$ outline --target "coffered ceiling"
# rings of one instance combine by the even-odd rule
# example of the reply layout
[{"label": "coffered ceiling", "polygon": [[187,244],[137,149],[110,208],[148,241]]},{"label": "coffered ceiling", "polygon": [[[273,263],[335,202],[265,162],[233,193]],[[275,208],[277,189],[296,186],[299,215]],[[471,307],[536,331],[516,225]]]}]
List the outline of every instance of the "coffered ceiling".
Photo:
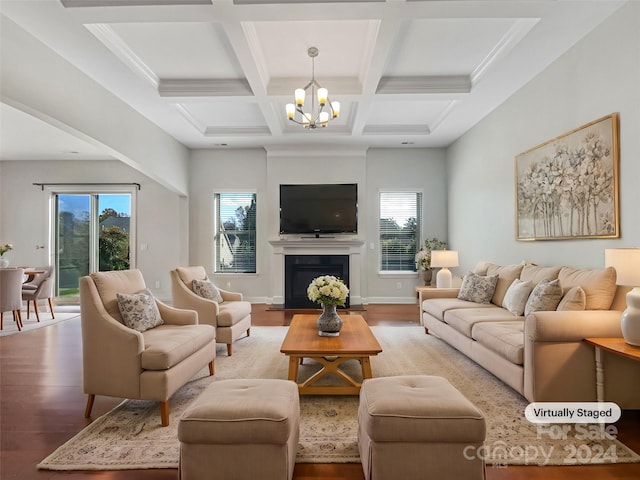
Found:
[{"label": "coffered ceiling", "polygon": [[[1,0],[2,13],[188,148],[228,148],[317,144],[387,147],[446,147],[524,85],[624,3],[616,1],[579,1],[389,0],[385,1],[211,0]],[[304,86],[311,77],[311,61],[306,50],[313,45],[320,50],[315,62],[315,78],[341,106],[341,116],[324,128],[308,130],[287,120],[284,104],[292,102],[294,89]],[[16,134],[17,121],[24,132],[31,117],[6,104],[2,106],[2,158],[25,158],[46,151],[49,135],[52,142],[56,128],[40,126],[39,146]],[[97,156],[89,143],[86,155]],[[82,151],[82,146],[73,145],[67,151]],[[52,143],[58,153],[62,146]]]}]

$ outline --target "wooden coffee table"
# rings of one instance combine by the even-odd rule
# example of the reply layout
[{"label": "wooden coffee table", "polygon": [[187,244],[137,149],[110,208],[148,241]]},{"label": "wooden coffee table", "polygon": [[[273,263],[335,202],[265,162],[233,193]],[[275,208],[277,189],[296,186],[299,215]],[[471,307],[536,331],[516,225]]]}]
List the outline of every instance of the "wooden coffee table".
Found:
[{"label": "wooden coffee table", "polygon": [[[339,368],[343,362],[353,359],[358,360],[361,365],[363,379],[372,378],[370,357],[382,352],[382,348],[366,322],[361,315],[342,315],[343,326],[339,336],[335,337],[318,336],[317,323],[318,315],[294,315],[291,324],[283,342],[280,351],[289,357],[288,379],[294,381],[298,384],[300,395],[359,395],[361,384]],[[298,367],[304,358],[310,358],[322,364],[322,369],[303,382],[298,383]],[[316,381],[329,374],[333,374],[343,381],[343,385],[315,385]]]}]

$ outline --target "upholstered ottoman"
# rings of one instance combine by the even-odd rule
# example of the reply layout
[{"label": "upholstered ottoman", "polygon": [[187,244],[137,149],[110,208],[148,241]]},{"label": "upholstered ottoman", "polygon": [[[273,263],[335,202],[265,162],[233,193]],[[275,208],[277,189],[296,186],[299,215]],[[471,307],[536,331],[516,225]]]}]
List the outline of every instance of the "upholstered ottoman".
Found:
[{"label": "upholstered ottoman", "polygon": [[253,480],[257,479],[274,480],[290,480],[293,475],[299,436],[299,400],[298,387],[294,382],[274,379],[238,379],[214,382],[190,405],[181,418],[178,428],[178,438],[180,442],[180,455],[179,472],[181,480]]},{"label": "upholstered ottoman", "polygon": [[483,414],[475,406],[444,378],[432,376],[398,376],[369,379],[364,381],[361,389],[358,418],[359,426],[358,439],[360,455],[366,480],[424,480],[448,480],[453,479],[480,480],[485,478],[483,460],[477,454],[485,439],[485,422]]}]

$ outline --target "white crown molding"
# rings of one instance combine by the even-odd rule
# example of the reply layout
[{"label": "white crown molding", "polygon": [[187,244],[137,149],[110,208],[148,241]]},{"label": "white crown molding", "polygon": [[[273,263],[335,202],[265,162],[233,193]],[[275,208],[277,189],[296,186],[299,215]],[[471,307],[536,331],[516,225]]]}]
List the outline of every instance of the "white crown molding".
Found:
[{"label": "white crown molding", "polygon": [[118,58],[133,71],[149,83],[155,88],[158,88],[159,79],[155,74],[133,51],[109,25],[105,24],[86,24],[85,27],[113,53]]},{"label": "white crown molding", "polygon": [[144,6],[185,5],[211,5],[213,0],[60,0],[64,8],[100,7]]},{"label": "white crown molding", "polygon": [[196,131],[203,135],[205,134],[206,126],[195,117],[184,105],[180,104],[175,104],[174,106],[179,113],[188,121],[190,125],[194,127]]},{"label": "white crown molding", "polygon": [[362,134],[365,135],[429,135],[431,131],[428,125],[424,124],[420,125],[369,125],[364,127]]},{"label": "white crown molding", "polygon": [[247,126],[225,127],[217,127],[207,126],[204,132],[204,136],[209,137],[231,137],[254,136],[271,136],[271,132],[267,126]]},{"label": "white crown molding", "polygon": [[160,79],[158,87],[158,92],[161,97],[207,97],[226,96],[230,97],[235,96],[253,96],[253,93],[246,79]]},{"label": "white crown molding", "polygon": [[442,75],[440,76],[416,76],[382,77],[377,87],[376,94],[435,94],[458,93],[470,93],[472,84],[470,77],[466,75]]}]

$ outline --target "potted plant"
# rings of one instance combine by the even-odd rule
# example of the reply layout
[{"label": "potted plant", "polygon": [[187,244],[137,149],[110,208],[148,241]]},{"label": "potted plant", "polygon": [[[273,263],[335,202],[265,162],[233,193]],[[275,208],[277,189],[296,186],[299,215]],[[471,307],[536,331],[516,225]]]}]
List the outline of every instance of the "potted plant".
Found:
[{"label": "potted plant", "polygon": [[432,280],[431,257],[431,250],[440,250],[445,249],[447,245],[445,241],[442,241],[434,237],[434,238],[424,240],[424,246],[416,253],[415,258],[416,269],[419,271],[423,279],[425,285],[430,285]]},{"label": "potted plant", "polygon": [[342,325],[342,320],[336,312],[336,305],[344,306],[349,293],[348,287],[344,284],[343,280],[331,275],[325,275],[316,278],[310,283],[307,290],[308,298],[312,301],[321,304],[323,308],[323,312],[318,319],[318,327],[319,335],[324,336],[338,336]]}]

